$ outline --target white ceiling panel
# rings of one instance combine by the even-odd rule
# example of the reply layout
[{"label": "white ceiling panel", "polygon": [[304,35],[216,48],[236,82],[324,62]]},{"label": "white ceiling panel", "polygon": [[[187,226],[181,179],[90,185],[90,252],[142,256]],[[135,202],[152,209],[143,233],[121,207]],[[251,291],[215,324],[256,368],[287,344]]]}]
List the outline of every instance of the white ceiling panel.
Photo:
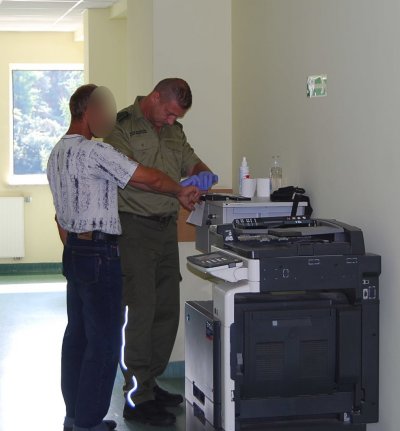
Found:
[{"label": "white ceiling panel", "polygon": [[118,0],[46,0],[42,1],[32,0],[0,0],[0,31],[76,31],[82,28],[82,15],[85,10],[91,8],[106,8],[112,6]]}]

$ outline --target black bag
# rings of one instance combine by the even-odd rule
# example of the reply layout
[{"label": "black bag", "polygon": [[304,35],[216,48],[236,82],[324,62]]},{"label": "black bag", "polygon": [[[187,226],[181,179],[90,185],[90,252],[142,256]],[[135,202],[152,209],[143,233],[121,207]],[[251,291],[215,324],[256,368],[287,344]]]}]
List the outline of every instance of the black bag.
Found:
[{"label": "black bag", "polygon": [[293,217],[297,215],[297,211],[299,202],[307,202],[307,206],[305,208],[305,217],[311,217],[313,210],[309,197],[305,195],[305,189],[299,187],[289,186],[287,187],[280,188],[272,193],[270,197],[271,201],[280,202],[293,202],[293,204],[291,216]]}]

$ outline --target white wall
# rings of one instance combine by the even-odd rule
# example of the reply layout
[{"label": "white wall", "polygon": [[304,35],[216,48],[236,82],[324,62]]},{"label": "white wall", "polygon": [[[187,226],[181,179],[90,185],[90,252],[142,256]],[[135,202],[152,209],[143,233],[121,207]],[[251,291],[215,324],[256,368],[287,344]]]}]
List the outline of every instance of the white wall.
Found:
[{"label": "white wall", "polygon": [[[302,0],[253,0],[249,1],[233,0],[233,153],[236,166],[242,153],[247,155],[256,176],[268,171],[271,156],[277,153],[282,155],[284,169],[291,182],[298,182],[310,192],[317,216],[336,218],[361,227],[364,231],[368,250],[383,255],[383,273],[381,279],[381,364],[380,407],[381,419],[378,425],[368,426],[368,430],[397,431],[400,417],[397,401],[400,397],[400,374],[398,366],[400,359],[400,314],[398,310],[400,295],[398,284],[400,277],[400,235],[397,230],[396,216],[400,209],[396,189],[400,181],[400,82],[398,78],[400,70],[400,3],[395,0]],[[328,98],[307,100],[305,87],[307,76],[316,73],[328,73]]]},{"label": "white wall", "polygon": [[113,91],[119,110],[133,103],[137,94],[146,94],[153,86],[153,6],[151,1],[145,0],[130,0],[123,4],[118,5],[123,9],[115,16],[115,8],[90,9],[85,12],[84,23],[85,49],[85,67],[86,81],[107,86]]},{"label": "white wall", "polygon": [[134,100],[138,94],[146,94],[153,85],[153,23],[153,1],[149,0],[127,0],[127,60],[128,66],[127,71],[128,75],[127,86],[127,93],[130,99],[129,104],[133,103]]},{"label": "white wall", "polygon": [[127,94],[127,67],[128,63],[127,58],[127,31],[125,18],[118,18],[110,19],[110,8],[102,9],[90,9],[85,12],[84,17],[84,41],[85,81],[88,83],[92,83],[109,87],[112,90],[119,108],[123,108],[129,101]]}]

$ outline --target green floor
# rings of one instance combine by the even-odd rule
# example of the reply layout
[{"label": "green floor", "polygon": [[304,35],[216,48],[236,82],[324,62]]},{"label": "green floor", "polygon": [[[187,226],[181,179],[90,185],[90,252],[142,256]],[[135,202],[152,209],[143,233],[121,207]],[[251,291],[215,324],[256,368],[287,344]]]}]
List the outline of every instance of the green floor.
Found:
[{"label": "green floor", "polygon": [[[0,275],[0,285],[21,284],[31,284],[54,283],[58,283],[65,282],[65,278],[61,275],[53,274],[47,275]],[[1,287],[0,292],[1,294]]]},{"label": "green floor", "polygon": [[[64,406],[59,387],[60,377],[60,353],[62,337],[66,323],[65,302],[65,283],[62,277],[53,275],[44,277],[34,276],[0,276],[0,431],[53,431],[62,430],[62,422],[64,415]],[[177,424],[172,428],[158,428],[125,422],[121,415],[124,402],[122,392],[122,377],[119,372],[116,382],[111,406],[108,417],[117,421],[119,431],[136,430],[185,430],[185,413],[183,407],[171,410],[177,415]],[[159,382],[165,389],[184,393],[184,379],[166,379]]]}]

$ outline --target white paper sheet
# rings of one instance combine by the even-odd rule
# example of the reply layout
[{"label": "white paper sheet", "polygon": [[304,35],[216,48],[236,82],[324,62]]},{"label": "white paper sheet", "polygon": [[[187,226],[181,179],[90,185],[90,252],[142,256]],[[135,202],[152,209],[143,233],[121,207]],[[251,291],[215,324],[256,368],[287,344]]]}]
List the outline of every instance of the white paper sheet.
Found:
[{"label": "white paper sheet", "polygon": [[203,222],[203,218],[205,207],[205,201],[201,201],[200,203],[195,203],[195,208],[190,214],[186,221],[188,223],[192,224],[196,226],[202,226]]}]

